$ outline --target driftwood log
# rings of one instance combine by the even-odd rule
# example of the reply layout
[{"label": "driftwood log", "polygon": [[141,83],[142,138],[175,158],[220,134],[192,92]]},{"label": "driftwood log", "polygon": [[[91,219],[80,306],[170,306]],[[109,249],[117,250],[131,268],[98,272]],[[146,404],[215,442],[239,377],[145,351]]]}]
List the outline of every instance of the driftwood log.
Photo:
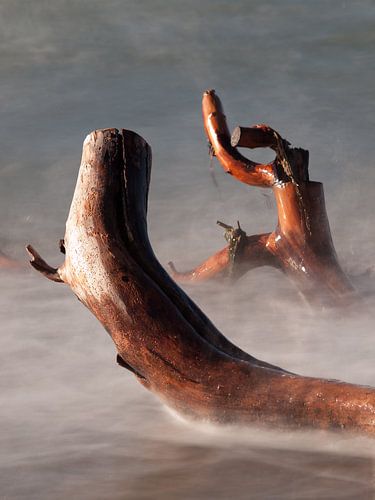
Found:
[{"label": "driftwood log", "polygon": [[[354,289],[338,262],[331,235],[324,201],[323,184],[309,180],[308,166],[309,152],[300,148],[294,148],[274,130],[266,125],[258,125],[247,128],[238,126],[230,136],[221,102],[213,90],[204,92],[202,105],[204,126],[210,145],[212,153],[219,161],[224,170],[238,180],[249,185],[272,189],[276,200],[278,216],[278,225],[272,233],[248,236],[240,227],[234,228],[219,222],[226,230],[225,236],[228,242],[227,246],[192,270],[179,273],[172,262],[169,263],[174,280],[183,283],[192,283],[224,276],[235,280],[251,269],[266,265],[278,268],[291,278],[306,299],[314,304],[345,303],[352,298]],[[269,147],[275,151],[276,157],[272,163],[260,164],[247,159],[238,152],[237,146],[251,148]]]},{"label": "driftwood log", "polygon": [[307,426],[326,429],[344,429],[375,434],[375,389],[327,380],[299,376],[256,359],[230,343],[172,280],[157,261],[148,239],[146,217],[151,164],[151,150],[145,141],[135,133],[125,130],[107,129],[93,132],[85,139],[81,166],[66,226],[65,240],[59,245],[65,254],[65,262],[57,269],[50,267],[30,245],[28,250],[32,257],[31,265],[50,279],[68,284],[81,302],[89,308],[111,336],[117,348],[119,364],[132,371],[143,385],[156,394],[169,406],[188,417],[216,422],[247,424],[267,424],[275,426]]}]

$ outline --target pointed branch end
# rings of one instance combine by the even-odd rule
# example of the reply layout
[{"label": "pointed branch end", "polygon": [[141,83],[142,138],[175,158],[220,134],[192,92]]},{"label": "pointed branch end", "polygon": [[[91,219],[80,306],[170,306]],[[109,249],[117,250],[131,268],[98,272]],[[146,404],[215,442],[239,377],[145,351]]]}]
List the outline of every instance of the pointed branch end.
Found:
[{"label": "pointed branch end", "polygon": [[64,256],[66,252],[65,247],[65,243],[64,239],[60,239],[58,244],[60,252],[64,254]]},{"label": "pointed branch end", "polygon": [[26,250],[31,258],[30,263],[32,267],[42,274],[48,279],[53,281],[62,283],[63,281],[59,273],[59,270],[50,266],[46,262],[39,254],[31,245],[27,245]]}]

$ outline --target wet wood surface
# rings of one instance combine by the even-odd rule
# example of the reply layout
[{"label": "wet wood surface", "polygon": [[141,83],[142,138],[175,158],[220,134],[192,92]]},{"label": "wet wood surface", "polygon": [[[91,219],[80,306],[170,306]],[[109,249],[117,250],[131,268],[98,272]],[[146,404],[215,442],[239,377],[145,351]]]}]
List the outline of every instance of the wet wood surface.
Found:
[{"label": "wet wood surface", "polygon": [[[170,262],[171,273],[174,279],[181,283],[193,283],[220,277],[229,277],[236,279],[255,267],[267,265],[280,269],[294,282],[299,290],[308,301],[316,305],[345,305],[354,298],[354,288],[340,266],[332,240],[325,204],[323,184],[309,180],[308,164],[309,156],[308,151],[300,148],[294,148],[273,129],[267,125],[262,124],[251,127],[236,127],[231,137],[230,136],[222,105],[214,90],[204,92],[202,103],[203,120],[207,136],[212,149],[212,154],[216,156],[222,168],[236,179],[249,185],[272,189],[276,202],[278,217],[278,225],[272,233],[249,236],[242,232],[241,244],[236,245],[234,229],[229,226],[225,236],[229,244],[191,270],[181,272]],[[259,164],[247,159],[238,152],[237,146],[251,148],[268,147],[275,151],[275,160],[268,164]]]}]

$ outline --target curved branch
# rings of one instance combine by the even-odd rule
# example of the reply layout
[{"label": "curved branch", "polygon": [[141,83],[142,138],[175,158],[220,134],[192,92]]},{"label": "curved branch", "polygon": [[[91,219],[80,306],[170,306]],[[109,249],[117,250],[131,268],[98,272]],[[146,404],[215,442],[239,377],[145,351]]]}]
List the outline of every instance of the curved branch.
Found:
[{"label": "curved branch", "polygon": [[150,149],[143,139],[131,132],[109,129],[94,132],[86,139],[80,172],[66,227],[64,277],[78,297],[95,315],[110,334],[118,350],[120,364],[135,373],[141,383],[154,392],[171,407],[191,417],[219,422],[231,422],[347,429],[375,434],[375,389],[337,382],[294,375],[244,354],[225,339],[190,300],[185,303],[185,296],[157,263],[147,237],[146,215],[148,187],[150,176]]},{"label": "curved branch", "polygon": [[270,148],[276,150],[277,144],[276,132],[270,126],[263,124],[258,124],[251,127],[243,127],[237,126],[233,131],[231,137],[231,143],[232,147],[244,147],[252,149],[259,148]]},{"label": "curved branch", "polygon": [[307,181],[309,180],[308,168],[309,156],[309,152],[301,148],[291,148],[289,142],[281,137],[279,133],[264,123],[250,127],[243,127],[237,126],[234,130],[231,137],[231,145],[234,147],[244,147],[252,149],[257,148],[270,148],[276,152],[276,158],[273,163],[275,174],[277,179],[277,183],[284,182],[293,182],[294,184]]},{"label": "curved branch", "polygon": [[216,95],[214,90],[207,90],[203,95],[202,106],[203,120],[207,136],[215,154],[225,171],[233,176],[240,181],[250,185],[265,187],[270,187],[275,183],[274,164],[260,164],[247,159],[238,152],[231,144],[230,134],[227,125],[226,120],[220,100]]},{"label": "curved branch", "polygon": [[57,282],[62,283],[64,282],[61,276],[58,268],[54,268],[49,265],[39,254],[31,245],[26,245],[26,249],[28,253],[31,257],[30,263],[34,269],[35,269],[45,276],[49,280]]},{"label": "curved branch", "polygon": [[[263,185],[271,182],[277,205],[278,217],[278,224],[275,230],[265,238],[264,244],[267,250],[258,256],[256,247],[243,255],[241,266],[237,266],[238,276],[259,265],[271,265],[279,268],[291,277],[306,298],[317,305],[342,305],[356,297],[353,287],[340,266],[333,245],[325,205],[322,184],[309,181],[308,165],[310,152],[301,148],[294,148],[273,129],[263,124],[250,127],[236,127],[229,142],[229,134],[221,103],[212,89],[203,94],[203,118],[207,135],[221,164],[238,179],[249,184]],[[213,277],[226,268],[220,252],[211,257],[197,268],[187,273],[178,273],[174,270],[173,275],[176,280],[183,282],[192,282]],[[235,146],[254,148],[269,147],[275,151],[276,157],[273,163],[265,166],[271,170],[262,171],[263,166],[249,162],[236,151]]]}]

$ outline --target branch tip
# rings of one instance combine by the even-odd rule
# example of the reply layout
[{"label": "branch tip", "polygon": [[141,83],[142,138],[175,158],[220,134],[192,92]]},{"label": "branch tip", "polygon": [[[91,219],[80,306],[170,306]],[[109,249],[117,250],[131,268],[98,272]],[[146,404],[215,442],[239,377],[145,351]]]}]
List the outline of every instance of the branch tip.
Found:
[{"label": "branch tip", "polygon": [[50,266],[30,244],[26,245],[26,250],[31,258],[30,261],[31,266],[46,277],[48,279],[53,281],[62,283],[63,281],[59,273],[59,270]]}]

